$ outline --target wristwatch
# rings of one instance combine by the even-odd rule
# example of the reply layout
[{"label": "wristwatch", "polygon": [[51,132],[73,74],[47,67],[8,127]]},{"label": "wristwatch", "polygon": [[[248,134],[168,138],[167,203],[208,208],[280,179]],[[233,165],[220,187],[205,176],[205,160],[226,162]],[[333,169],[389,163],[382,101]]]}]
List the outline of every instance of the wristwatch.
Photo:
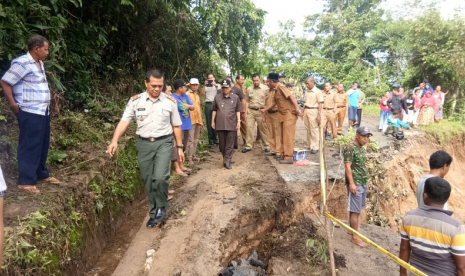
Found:
[{"label": "wristwatch", "polygon": [[183,145],[179,146],[178,144],[177,148],[179,149],[183,149],[184,146]]}]

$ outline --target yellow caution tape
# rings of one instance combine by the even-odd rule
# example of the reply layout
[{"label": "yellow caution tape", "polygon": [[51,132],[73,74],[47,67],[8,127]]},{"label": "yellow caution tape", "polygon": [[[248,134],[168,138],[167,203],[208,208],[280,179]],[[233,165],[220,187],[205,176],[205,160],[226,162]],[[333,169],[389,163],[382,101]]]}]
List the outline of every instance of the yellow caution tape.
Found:
[{"label": "yellow caution tape", "polygon": [[400,265],[402,266],[414,274],[420,276],[427,276],[427,275],[399,258],[378,245],[370,240],[360,233],[344,223],[330,215],[329,213],[325,212],[325,216],[329,218],[359,237],[364,241],[392,259]]}]

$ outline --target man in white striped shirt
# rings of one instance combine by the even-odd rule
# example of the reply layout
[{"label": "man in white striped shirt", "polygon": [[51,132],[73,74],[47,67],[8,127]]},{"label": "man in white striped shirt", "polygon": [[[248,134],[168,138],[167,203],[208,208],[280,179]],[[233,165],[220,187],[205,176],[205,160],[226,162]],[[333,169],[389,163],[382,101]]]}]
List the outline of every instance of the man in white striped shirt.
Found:
[{"label": "man in white striped shirt", "polygon": [[50,140],[50,117],[49,112],[50,94],[43,63],[48,55],[49,42],[43,36],[37,35],[32,35],[28,41],[28,52],[24,55],[12,60],[10,69],[5,73],[0,82],[3,91],[12,111],[17,117],[20,131],[18,149],[18,164],[19,170],[18,187],[31,193],[37,193],[41,192],[35,186],[38,181],[43,181],[49,183],[60,183],[57,179],[50,176],[46,164]]}]

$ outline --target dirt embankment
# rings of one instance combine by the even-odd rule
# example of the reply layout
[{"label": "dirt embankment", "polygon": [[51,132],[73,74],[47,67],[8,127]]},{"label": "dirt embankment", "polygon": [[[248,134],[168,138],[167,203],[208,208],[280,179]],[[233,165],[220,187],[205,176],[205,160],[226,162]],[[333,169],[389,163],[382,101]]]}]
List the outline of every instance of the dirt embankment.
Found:
[{"label": "dirt embankment", "polygon": [[[18,128],[14,117],[9,110],[2,109],[1,112],[7,112],[7,122],[0,122],[0,161],[8,186],[5,196],[4,210],[5,232],[4,260],[2,274],[7,275],[82,275],[94,262],[104,249],[110,237],[122,224],[119,217],[132,208],[137,208],[142,189],[135,154],[135,147],[130,134],[122,139],[120,146],[124,148],[112,159],[105,154],[106,141],[110,140],[113,130],[113,126],[119,119],[113,109],[90,113],[68,112],[59,117],[53,117],[48,165],[52,175],[63,181],[59,185],[43,184],[36,185],[42,192],[36,195],[26,193],[16,187],[17,171],[16,149],[18,137]],[[129,133],[135,133],[132,127]]]},{"label": "dirt embankment", "polygon": [[386,162],[384,167],[386,168],[384,185],[385,195],[380,195],[379,203],[392,229],[397,231],[399,226],[400,220],[407,211],[417,208],[416,193],[416,185],[418,180],[425,175],[429,173],[429,156],[437,150],[445,150],[454,158],[450,169],[445,179],[449,181],[452,187],[452,192],[448,202],[450,210],[454,211],[453,216],[463,222],[465,221],[465,212],[463,198],[465,194],[465,184],[463,180],[465,173],[465,141],[460,139],[455,140],[447,145],[441,146],[424,137],[416,137],[408,140],[408,144],[398,151],[392,160]]}]

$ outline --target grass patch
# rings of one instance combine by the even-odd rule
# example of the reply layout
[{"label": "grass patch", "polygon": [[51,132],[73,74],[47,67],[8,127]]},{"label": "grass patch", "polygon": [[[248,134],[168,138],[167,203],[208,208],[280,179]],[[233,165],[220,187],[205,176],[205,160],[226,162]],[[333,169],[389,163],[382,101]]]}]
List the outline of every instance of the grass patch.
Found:
[{"label": "grass patch", "polygon": [[378,116],[380,115],[380,108],[379,104],[371,104],[369,105],[365,105],[364,104],[362,113],[365,114],[369,115]]},{"label": "grass patch", "polygon": [[425,133],[428,138],[439,143],[441,146],[451,141],[460,137],[461,136],[465,135],[465,126],[462,122],[456,121],[452,121],[445,119],[440,124],[436,123],[426,126],[421,126],[421,128]]}]

